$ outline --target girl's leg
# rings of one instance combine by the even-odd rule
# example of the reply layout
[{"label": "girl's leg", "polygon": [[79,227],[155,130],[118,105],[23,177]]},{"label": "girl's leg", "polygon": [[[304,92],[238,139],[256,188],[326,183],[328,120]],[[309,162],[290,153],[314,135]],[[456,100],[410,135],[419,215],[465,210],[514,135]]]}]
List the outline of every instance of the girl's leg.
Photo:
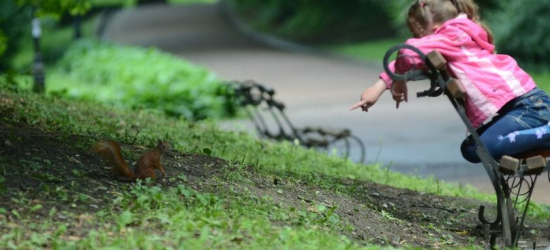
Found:
[{"label": "girl's leg", "polygon": [[515,131],[510,133],[505,136],[499,136],[499,141],[493,147],[493,153],[498,157],[504,155],[508,155],[512,156],[520,154],[526,152],[533,150],[532,149],[544,147],[546,145],[550,143],[550,123],[536,128],[531,129]]},{"label": "girl's leg", "polygon": [[[505,143],[501,143],[504,136],[506,136],[516,131],[524,130],[526,129],[525,125],[520,122],[516,119],[509,119],[515,114],[522,112],[519,110],[511,110],[508,114],[492,124],[481,134],[480,138],[493,158],[499,160],[504,155],[508,155]],[[476,152],[477,144],[472,141],[470,142],[464,141],[461,147],[462,153],[465,159],[473,163],[479,163],[480,160]]]}]

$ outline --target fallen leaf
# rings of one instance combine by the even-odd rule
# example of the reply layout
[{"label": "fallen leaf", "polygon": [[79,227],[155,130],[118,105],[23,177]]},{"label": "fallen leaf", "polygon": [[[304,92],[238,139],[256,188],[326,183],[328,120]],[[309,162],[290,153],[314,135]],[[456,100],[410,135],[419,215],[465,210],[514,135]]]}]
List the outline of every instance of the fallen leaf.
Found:
[{"label": "fallen leaf", "polygon": [[73,241],[77,241],[81,240],[81,237],[75,236],[68,236],[67,239]]},{"label": "fallen leaf", "polygon": [[14,223],[8,223],[6,226],[9,228],[17,228],[20,226]]},{"label": "fallen leaf", "polygon": [[78,221],[77,226],[79,227],[83,225],[84,223],[88,222],[93,219],[93,216],[89,215],[91,214],[83,213],[85,214],[80,214],[78,217]]},{"label": "fallen leaf", "polygon": [[82,164],[80,161],[71,156],[72,157],[68,157],[68,159],[71,163],[72,162],[79,164]]}]

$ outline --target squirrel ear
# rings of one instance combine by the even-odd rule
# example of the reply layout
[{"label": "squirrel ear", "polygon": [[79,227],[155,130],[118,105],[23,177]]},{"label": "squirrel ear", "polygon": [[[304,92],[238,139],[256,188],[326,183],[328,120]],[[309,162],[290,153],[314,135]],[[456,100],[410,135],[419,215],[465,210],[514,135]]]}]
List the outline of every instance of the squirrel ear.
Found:
[{"label": "squirrel ear", "polygon": [[159,144],[161,144],[162,142],[159,138],[157,142]]}]

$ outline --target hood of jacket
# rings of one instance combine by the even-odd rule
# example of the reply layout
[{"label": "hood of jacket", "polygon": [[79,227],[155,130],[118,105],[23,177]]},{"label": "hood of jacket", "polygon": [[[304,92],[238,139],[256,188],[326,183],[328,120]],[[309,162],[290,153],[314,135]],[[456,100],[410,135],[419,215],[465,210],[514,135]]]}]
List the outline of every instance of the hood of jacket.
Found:
[{"label": "hood of jacket", "polygon": [[462,13],[455,18],[447,21],[441,25],[442,26],[433,33],[445,32],[445,29],[458,29],[469,35],[473,41],[475,41],[480,47],[494,54],[495,46],[488,41],[489,37],[487,33],[483,27],[468,18],[467,15]]}]

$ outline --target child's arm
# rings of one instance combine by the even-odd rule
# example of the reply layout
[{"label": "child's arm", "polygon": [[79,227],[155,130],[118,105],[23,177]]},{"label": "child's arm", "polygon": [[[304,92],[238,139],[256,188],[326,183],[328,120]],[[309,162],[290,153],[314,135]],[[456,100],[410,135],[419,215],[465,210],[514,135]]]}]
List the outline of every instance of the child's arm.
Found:
[{"label": "child's arm", "polygon": [[[361,96],[361,100],[349,108],[350,111],[361,107],[363,111],[368,112],[368,108],[374,105],[383,92],[387,89],[386,84],[381,78],[372,86],[368,88],[363,92]],[[408,102],[408,94],[407,89],[406,82],[393,82],[392,86],[390,90],[393,98],[396,102],[396,108],[399,108],[399,103],[403,101]]]},{"label": "child's arm", "polygon": [[350,111],[358,108],[361,107],[363,111],[367,112],[370,107],[374,105],[380,96],[386,89],[387,87],[385,83],[382,79],[380,79],[372,86],[368,88],[363,92],[361,96],[361,100],[353,105],[349,108]]},{"label": "child's arm", "polygon": [[[437,50],[445,55],[452,54],[456,54],[460,49],[460,41],[454,41],[449,39],[446,35],[438,34],[419,38],[413,38],[406,41],[407,44],[414,46],[420,50],[426,55],[434,50]],[[424,69],[424,62],[416,52],[408,49],[403,49],[398,52],[397,60],[390,62],[389,67],[390,71],[400,74],[403,74],[413,69]],[[385,72],[381,72],[380,77],[386,84],[389,89],[392,85],[392,78]]]},{"label": "child's arm", "polygon": [[[453,48],[448,44],[452,42],[441,35],[432,35],[421,38],[417,38],[409,39],[405,43],[413,46],[417,48],[425,54],[427,54],[435,50],[442,52],[447,52],[448,48]],[[411,70],[423,69],[425,65],[424,60],[422,60],[419,54],[409,49],[403,49],[398,52],[398,56],[394,64],[394,72],[401,74],[403,74]]]}]

